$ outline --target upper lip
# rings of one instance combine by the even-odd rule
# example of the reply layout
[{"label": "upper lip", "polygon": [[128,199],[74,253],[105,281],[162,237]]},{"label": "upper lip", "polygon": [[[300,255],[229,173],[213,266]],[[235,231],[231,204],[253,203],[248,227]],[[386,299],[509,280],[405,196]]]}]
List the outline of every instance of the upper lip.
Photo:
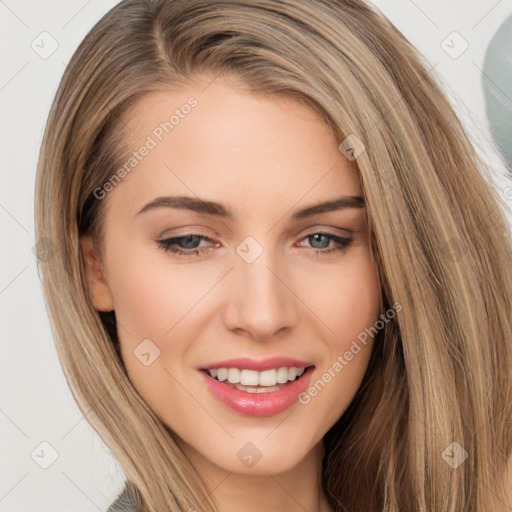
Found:
[{"label": "upper lip", "polygon": [[201,367],[200,370],[205,370],[223,368],[232,368],[247,369],[257,371],[261,371],[283,367],[289,367],[306,368],[313,365],[314,363],[285,357],[275,357],[262,360],[258,360],[247,358],[240,358],[221,361],[204,366]]}]

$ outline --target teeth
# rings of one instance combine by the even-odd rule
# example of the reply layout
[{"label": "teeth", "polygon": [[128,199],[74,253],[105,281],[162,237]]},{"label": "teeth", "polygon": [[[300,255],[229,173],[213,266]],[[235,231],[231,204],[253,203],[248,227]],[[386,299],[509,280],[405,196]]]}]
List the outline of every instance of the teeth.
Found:
[{"label": "teeth", "polygon": [[222,382],[223,381],[227,379],[228,370],[225,368],[219,368],[218,371],[217,375],[217,379]]},{"label": "teeth", "polygon": [[254,387],[244,386],[240,384],[235,384],[234,386],[236,389],[250,393],[254,393],[273,392],[278,390],[282,388],[283,386],[258,387]]},{"label": "teeth", "polygon": [[239,369],[235,368],[229,368],[227,371],[227,378],[228,382],[233,383],[239,383],[240,381],[240,375],[241,373]]},{"label": "teeth", "polygon": [[233,368],[221,368],[208,370],[210,376],[222,382],[227,380],[230,384],[239,384],[243,386],[260,386],[271,387],[277,384],[283,384],[289,381],[292,381],[301,376],[305,370],[304,368],[290,367],[282,367],[277,369],[272,369],[259,372],[252,370]]},{"label": "teeth", "polygon": [[270,369],[272,370],[266,370],[259,373],[259,377],[257,379],[257,384],[260,386],[274,386],[277,382],[277,374],[276,370]]},{"label": "teeth", "polygon": [[247,370],[245,369],[240,371],[240,384],[244,385],[249,386],[249,385],[256,386],[259,384],[259,372],[251,370]]},{"label": "teeth", "polygon": [[284,367],[277,369],[276,376],[276,382],[279,383],[286,383],[288,380],[288,368]]}]

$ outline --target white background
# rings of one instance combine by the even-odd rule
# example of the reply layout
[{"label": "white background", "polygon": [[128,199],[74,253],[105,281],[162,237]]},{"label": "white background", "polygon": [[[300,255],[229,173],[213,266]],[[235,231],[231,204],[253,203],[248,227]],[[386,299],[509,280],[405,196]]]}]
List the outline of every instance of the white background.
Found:
[{"label": "white background", "polygon": [[[0,0],[0,26],[2,41],[0,48],[0,127],[0,241],[2,252],[0,271],[1,356],[0,361],[0,512],[59,511],[90,512],[105,511],[124,485],[123,472],[77,408],[67,387],[55,351],[36,270],[34,253],[33,200],[35,172],[40,142],[51,102],[64,69],[76,47],[93,25],[116,1],[85,0],[35,1]],[[489,139],[480,71],[488,43],[500,25],[512,11],[512,0],[377,0],[376,4],[428,59],[444,82],[457,110],[479,140],[485,145]],[[458,31],[469,44],[469,49],[457,59],[452,58],[441,48],[441,42],[453,31]],[[58,459],[47,469],[42,469],[30,456],[43,441],[50,443],[58,453]],[[41,58],[30,46],[46,30],[58,43],[58,49],[46,59]],[[485,157],[495,168],[498,177],[500,161],[490,147],[484,148]],[[51,452],[46,447],[45,458]]]}]

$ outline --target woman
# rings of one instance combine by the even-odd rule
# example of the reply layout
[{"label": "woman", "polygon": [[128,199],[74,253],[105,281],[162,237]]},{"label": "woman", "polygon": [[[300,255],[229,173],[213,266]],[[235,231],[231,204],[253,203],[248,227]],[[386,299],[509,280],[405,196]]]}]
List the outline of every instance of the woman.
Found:
[{"label": "woman", "polygon": [[419,54],[387,20],[361,0],[280,1],[124,0],[106,14],[86,36],[66,69],[49,117],[38,167],[36,209],[37,233],[55,246],[55,257],[39,264],[61,364],[78,405],[125,470],[128,486],[111,510],[163,511],[252,510],[505,512],[512,505],[508,480],[512,448],[511,325],[509,308],[512,298],[510,229],[503,214],[504,201],[483,175],[488,171]]}]

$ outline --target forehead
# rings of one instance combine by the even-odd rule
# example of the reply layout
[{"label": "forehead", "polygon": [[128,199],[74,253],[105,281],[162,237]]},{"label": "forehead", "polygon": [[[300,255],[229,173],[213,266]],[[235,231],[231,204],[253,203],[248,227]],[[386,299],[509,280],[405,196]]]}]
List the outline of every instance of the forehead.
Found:
[{"label": "forehead", "polygon": [[360,195],[361,191],[357,172],[338,149],[338,142],[329,127],[312,108],[290,97],[256,95],[230,81],[218,79],[213,81],[150,93],[139,99],[126,115],[125,123],[128,129],[130,152],[138,152],[136,164],[119,186],[126,200],[136,205],[167,193],[192,195],[211,198],[222,198],[223,202],[237,201],[242,203],[255,195],[262,198],[259,208],[279,199],[289,206],[302,200],[309,204],[319,199],[323,201],[345,195]]}]

